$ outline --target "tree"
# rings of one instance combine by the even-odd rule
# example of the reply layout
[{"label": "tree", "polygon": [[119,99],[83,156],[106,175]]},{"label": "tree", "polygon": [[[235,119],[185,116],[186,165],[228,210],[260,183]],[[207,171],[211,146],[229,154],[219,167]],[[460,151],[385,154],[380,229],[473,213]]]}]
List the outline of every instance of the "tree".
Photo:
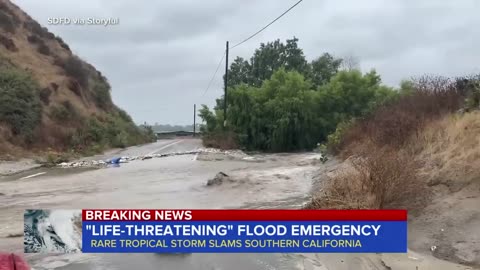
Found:
[{"label": "tree", "polygon": [[395,91],[381,84],[380,76],[374,71],[363,74],[356,68],[338,71],[344,61],[326,53],[309,63],[305,59],[303,52],[297,45],[298,39],[294,38],[284,44],[278,40],[265,44],[261,44],[249,61],[237,57],[230,67],[231,77],[228,88],[227,112],[228,126],[223,130],[224,109],[224,97],[219,97],[213,112],[203,105],[199,115],[206,123],[202,131],[209,140],[220,141],[222,137],[221,130],[226,134],[233,134],[236,143],[249,150],[277,151],[289,151],[311,149],[337,129],[338,124],[366,114],[394,96]]},{"label": "tree", "polygon": [[284,66],[286,71],[296,71],[301,74],[305,74],[307,70],[308,65],[304,55],[303,50],[298,47],[298,38],[294,38],[292,39],[286,40],[286,44],[284,48],[283,61]]},{"label": "tree", "polygon": [[[261,43],[259,48],[255,50],[254,54],[248,61],[238,56],[231,64],[229,68],[229,73],[228,88],[233,87],[237,85],[244,84],[251,86],[260,87],[265,80],[270,79],[273,73],[283,67],[287,71],[296,71],[312,81],[315,88],[326,83],[337,73],[343,62],[342,59],[333,57],[330,53],[326,53],[309,63],[306,60],[302,49],[298,45],[298,38],[286,39],[286,45],[278,39],[272,42],[265,43]],[[217,101],[217,108],[223,108],[223,97]]]},{"label": "tree", "polygon": [[231,64],[229,70],[229,75],[228,86],[231,87],[244,83],[246,84],[250,84],[252,83],[251,72],[251,67],[248,61],[247,61],[241,57],[237,57]]},{"label": "tree", "polygon": [[208,106],[202,104],[202,108],[199,110],[199,114],[198,115],[202,120],[202,121],[206,122],[206,125],[202,125],[201,130],[202,133],[213,132],[217,127],[217,123],[216,118],[214,113],[209,110]]},{"label": "tree", "polygon": [[247,61],[240,57],[237,57],[229,67],[229,77],[228,86],[232,87],[239,84],[244,83],[250,86],[260,87],[263,81],[270,78],[275,71],[283,67],[288,71],[297,71],[303,74],[308,70],[308,64],[303,53],[303,50],[298,47],[298,39],[294,37],[294,38],[286,40],[286,44],[283,43],[278,39],[272,42],[265,43],[261,43],[259,48],[255,50],[254,55]]},{"label": "tree", "polygon": [[229,124],[239,139],[239,143],[248,149],[257,149],[271,151],[289,151],[299,149],[309,149],[314,145],[310,130],[312,117],[310,109],[313,91],[309,82],[300,74],[294,71],[288,72],[282,67],[272,75],[271,79],[267,80],[258,88],[245,85],[238,86],[230,91],[228,114]]},{"label": "tree", "polygon": [[323,55],[312,61],[310,66],[311,70],[309,76],[314,84],[314,85],[318,86],[323,85],[329,82],[332,77],[337,73],[341,65],[343,60],[339,58],[335,58],[328,53],[324,53]]}]

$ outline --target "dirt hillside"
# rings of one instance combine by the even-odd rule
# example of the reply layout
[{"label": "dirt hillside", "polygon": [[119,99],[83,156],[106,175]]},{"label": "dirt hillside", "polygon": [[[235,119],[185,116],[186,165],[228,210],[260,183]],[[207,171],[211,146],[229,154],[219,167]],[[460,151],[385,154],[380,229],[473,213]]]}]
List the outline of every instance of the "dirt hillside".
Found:
[{"label": "dirt hillside", "polygon": [[59,151],[84,151],[88,149],[99,150],[106,147],[126,146],[145,142],[152,139],[134,125],[129,115],[114,105],[110,96],[111,89],[107,79],[94,67],[72,53],[68,45],[59,37],[51,33],[10,1],[0,0],[0,156],[8,155],[13,156],[24,155],[33,151],[40,151],[50,148]]}]

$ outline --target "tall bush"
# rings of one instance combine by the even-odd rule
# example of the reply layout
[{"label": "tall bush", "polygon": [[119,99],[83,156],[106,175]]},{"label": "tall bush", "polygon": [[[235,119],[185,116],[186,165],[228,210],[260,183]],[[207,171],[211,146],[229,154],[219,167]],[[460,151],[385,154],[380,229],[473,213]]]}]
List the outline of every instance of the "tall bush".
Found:
[{"label": "tall bush", "polygon": [[[335,131],[339,123],[350,120],[351,118],[365,115],[397,95],[392,89],[381,85],[380,77],[373,71],[365,74],[355,70],[338,72],[327,84],[317,88],[307,79],[298,72],[278,69],[269,80],[264,81],[261,87],[255,87],[244,84],[239,85],[229,90],[227,117],[227,129],[235,133],[234,137],[242,147],[253,150],[276,151],[290,151],[312,149],[320,142],[326,139],[329,134]],[[206,134],[223,130],[223,110],[218,110],[214,113],[205,106],[200,111],[200,116],[206,123],[202,131]]]},{"label": "tall bush", "polygon": [[21,71],[10,69],[0,69],[0,122],[5,122],[11,127],[14,134],[22,136],[26,139],[30,140],[34,130],[37,127],[41,120],[41,107],[38,86],[32,78],[27,74]]}]

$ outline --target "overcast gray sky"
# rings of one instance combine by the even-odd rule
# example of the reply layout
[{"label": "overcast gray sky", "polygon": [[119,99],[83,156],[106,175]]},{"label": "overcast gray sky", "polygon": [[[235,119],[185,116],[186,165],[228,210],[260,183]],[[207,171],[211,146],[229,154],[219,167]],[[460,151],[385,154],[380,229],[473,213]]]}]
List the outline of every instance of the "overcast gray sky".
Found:
[{"label": "overcast gray sky", "polygon": [[[15,2],[41,24],[64,39],[75,53],[95,66],[111,81],[114,102],[129,112],[136,122],[180,124],[192,124],[193,103],[212,105],[215,99],[222,94],[222,82],[223,66],[206,96],[202,95],[222,55],[226,40],[235,43],[247,37],[293,5],[298,0],[68,0],[15,0]],[[402,79],[426,73],[452,76],[464,74],[480,73],[480,30],[480,1],[473,0],[304,0],[300,5],[255,38],[231,51],[230,59],[240,56],[249,58],[259,43],[296,36],[309,61],[326,51],[338,56],[353,55],[359,59],[363,72],[375,67],[385,83],[394,86]],[[48,25],[48,19],[54,17],[81,18],[120,18],[120,24],[111,26]]]}]

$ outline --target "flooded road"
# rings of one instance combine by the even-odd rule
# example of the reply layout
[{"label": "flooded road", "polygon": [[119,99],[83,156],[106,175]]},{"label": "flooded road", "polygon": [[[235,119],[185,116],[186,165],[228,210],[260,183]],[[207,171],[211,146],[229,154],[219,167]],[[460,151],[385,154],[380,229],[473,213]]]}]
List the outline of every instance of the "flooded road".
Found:
[{"label": "flooded road", "polygon": [[[12,237],[22,234],[24,209],[33,208],[66,209],[99,208],[185,208],[189,209],[240,208],[299,208],[307,200],[311,185],[311,175],[319,165],[312,163],[315,154],[266,155],[257,157],[257,161],[226,158],[201,154],[195,155],[173,156],[165,158],[133,161],[117,167],[97,169],[42,169],[15,176],[5,177],[0,180],[0,211],[0,250],[21,252],[23,248],[23,237]],[[210,269],[305,269],[296,265],[302,261],[294,259],[289,254],[203,254],[177,255],[142,254],[70,254],[53,256],[39,255],[27,255],[27,259],[35,269]],[[193,139],[163,140],[153,144],[129,149],[122,152],[109,153],[116,156],[127,155],[154,154],[181,151],[189,151],[201,148],[201,141]],[[216,186],[206,186],[207,181],[220,171],[228,174],[236,180]],[[94,157],[104,159],[113,157],[105,155]]]},{"label": "flooded road", "polygon": [[[96,169],[77,168],[61,169],[39,169],[12,176],[0,177],[0,251],[23,252],[23,214],[25,209],[135,208],[148,208],[223,209],[227,208],[272,209],[300,208],[308,199],[312,185],[312,178],[325,168],[315,153],[258,155],[246,158],[230,157],[220,154],[203,153],[198,155],[182,155],[131,161],[116,167]],[[70,270],[105,269],[120,270],[140,269],[209,270],[350,270],[418,269],[422,270],[473,269],[409,251],[405,254],[190,254],[183,255],[153,254],[65,254],[57,255],[27,254],[26,259],[35,270],[55,269]],[[114,157],[192,151],[201,148],[201,141],[194,139],[162,140],[152,144],[114,151],[88,159],[104,160]],[[207,181],[221,171],[229,175],[234,180],[213,186],[206,186]]]}]

